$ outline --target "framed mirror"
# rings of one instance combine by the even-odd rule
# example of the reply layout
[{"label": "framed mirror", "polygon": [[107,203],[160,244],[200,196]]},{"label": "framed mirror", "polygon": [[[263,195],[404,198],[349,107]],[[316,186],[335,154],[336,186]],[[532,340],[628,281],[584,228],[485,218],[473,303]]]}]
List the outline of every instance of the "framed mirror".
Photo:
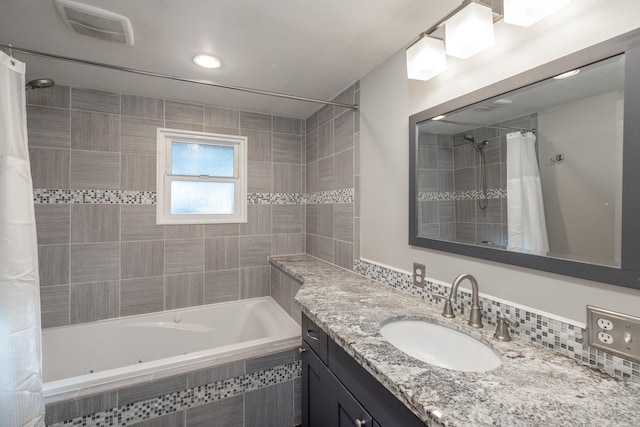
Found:
[{"label": "framed mirror", "polygon": [[410,150],[409,243],[413,245],[623,286],[640,289],[640,29],[631,32],[419,113],[410,116]]}]

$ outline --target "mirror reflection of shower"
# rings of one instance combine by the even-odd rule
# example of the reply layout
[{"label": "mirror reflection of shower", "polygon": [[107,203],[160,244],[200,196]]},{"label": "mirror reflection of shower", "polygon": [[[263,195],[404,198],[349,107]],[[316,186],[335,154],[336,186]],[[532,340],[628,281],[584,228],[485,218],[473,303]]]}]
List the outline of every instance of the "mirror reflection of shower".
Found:
[{"label": "mirror reflection of shower", "polygon": [[484,150],[488,142],[487,140],[480,142],[476,142],[474,136],[467,134],[462,137],[471,143],[476,151],[479,153],[480,159],[480,169],[481,167],[480,176],[481,198],[478,199],[478,205],[481,210],[485,210],[488,204],[487,189],[487,177],[485,156],[485,152]]},{"label": "mirror reflection of shower", "polygon": [[42,79],[35,79],[30,81],[26,83],[25,88],[25,90],[34,89],[40,89],[52,87],[55,83],[52,79],[49,79],[46,78]]}]

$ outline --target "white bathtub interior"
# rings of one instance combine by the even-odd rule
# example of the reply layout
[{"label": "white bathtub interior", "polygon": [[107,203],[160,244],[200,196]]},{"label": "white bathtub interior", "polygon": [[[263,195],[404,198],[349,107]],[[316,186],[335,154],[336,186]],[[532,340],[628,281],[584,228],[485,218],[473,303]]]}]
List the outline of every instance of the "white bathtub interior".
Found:
[{"label": "white bathtub interior", "polygon": [[46,404],[76,398],[221,364],[280,351],[300,344],[300,326],[270,297],[256,298],[151,314],[119,318],[84,324],[45,329],[42,335],[44,392]]}]

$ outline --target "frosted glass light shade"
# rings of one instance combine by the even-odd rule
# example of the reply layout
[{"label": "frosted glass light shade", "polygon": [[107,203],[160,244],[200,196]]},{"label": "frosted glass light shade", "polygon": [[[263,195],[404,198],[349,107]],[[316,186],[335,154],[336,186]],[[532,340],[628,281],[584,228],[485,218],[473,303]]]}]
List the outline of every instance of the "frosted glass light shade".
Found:
[{"label": "frosted glass light shade", "polygon": [[407,74],[409,79],[423,80],[427,80],[439,74],[447,69],[447,65],[444,44],[442,40],[429,37],[424,37],[408,48],[406,52],[407,66]]},{"label": "frosted glass light shade", "polygon": [[475,3],[470,3],[446,22],[445,27],[446,54],[452,56],[464,59],[468,58],[491,46],[494,42],[493,21],[493,17],[491,8]]},{"label": "frosted glass light shade", "polygon": [[505,23],[526,27],[530,26],[553,13],[568,4],[571,0],[504,0],[504,19]]}]

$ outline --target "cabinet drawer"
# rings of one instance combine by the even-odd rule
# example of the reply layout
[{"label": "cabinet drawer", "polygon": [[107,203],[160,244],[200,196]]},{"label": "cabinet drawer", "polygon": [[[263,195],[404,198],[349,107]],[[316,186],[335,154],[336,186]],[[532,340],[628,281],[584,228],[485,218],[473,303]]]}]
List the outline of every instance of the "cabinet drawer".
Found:
[{"label": "cabinet drawer", "polygon": [[322,330],[310,319],[306,315],[302,315],[302,338],[317,354],[324,363],[327,364],[328,341],[326,333]]}]

